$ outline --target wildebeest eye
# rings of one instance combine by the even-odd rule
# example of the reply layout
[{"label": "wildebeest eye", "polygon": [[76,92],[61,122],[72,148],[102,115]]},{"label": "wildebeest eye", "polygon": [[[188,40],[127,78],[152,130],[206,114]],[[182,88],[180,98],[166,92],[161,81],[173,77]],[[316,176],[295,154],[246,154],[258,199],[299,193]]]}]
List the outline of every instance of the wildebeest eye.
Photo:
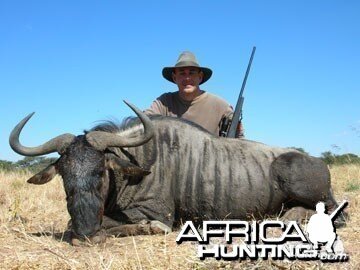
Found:
[{"label": "wildebeest eye", "polygon": [[102,177],[104,175],[104,171],[95,171],[92,175],[95,177]]}]

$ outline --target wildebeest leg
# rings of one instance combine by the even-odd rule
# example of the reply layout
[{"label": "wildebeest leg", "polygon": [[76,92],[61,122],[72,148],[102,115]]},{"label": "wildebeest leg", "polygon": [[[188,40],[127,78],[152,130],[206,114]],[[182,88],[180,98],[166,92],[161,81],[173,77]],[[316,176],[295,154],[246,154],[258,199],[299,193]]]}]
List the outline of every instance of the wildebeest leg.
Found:
[{"label": "wildebeest leg", "polygon": [[119,226],[124,224],[124,222],[120,222],[109,217],[104,215],[103,218],[102,222],[101,227],[106,230],[111,228]]},{"label": "wildebeest leg", "polygon": [[313,210],[304,208],[304,207],[299,206],[297,207],[293,207],[285,212],[283,216],[282,215],[281,220],[285,222],[292,221],[297,221],[299,224],[303,222],[304,221],[309,220],[309,218],[316,212]]},{"label": "wildebeest leg", "polygon": [[[311,157],[307,155],[295,152],[290,152],[281,155],[272,163],[271,168],[274,179],[278,181],[279,185],[287,198],[292,205],[299,205],[304,206],[310,209],[315,209],[315,205],[320,201],[325,202],[327,208],[331,213],[338,205],[332,193],[330,181],[330,173],[326,165],[319,159]],[[342,217],[342,222],[344,221],[344,217]]]},{"label": "wildebeest leg", "polygon": [[107,234],[123,237],[121,236],[138,235],[161,234],[170,232],[174,222],[174,216],[170,214],[175,212],[174,205],[171,200],[162,200],[160,195],[156,198],[147,198],[141,201],[137,201],[127,206],[127,209],[114,208],[111,212],[106,212],[106,219],[104,215],[102,226],[106,229]]},{"label": "wildebeest leg", "polygon": [[145,221],[145,220],[137,224],[124,224],[109,228],[106,229],[106,233],[109,235],[113,235],[117,237],[122,237],[134,235],[141,235],[162,234],[171,232],[171,228],[160,222],[155,220],[153,221]]},{"label": "wildebeest leg", "polygon": [[171,228],[160,222],[155,220],[151,221],[144,220],[136,224],[123,224],[123,223],[110,218],[106,216],[103,216],[102,229],[95,235],[91,237],[81,240],[75,237],[73,237],[71,241],[72,245],[77,246],[82,246],[90,244],[96,244],[105,242],[106,236],[113,235],[117,237],[122,237],[134,235],[141,235],[162,234],[171,232]]}]

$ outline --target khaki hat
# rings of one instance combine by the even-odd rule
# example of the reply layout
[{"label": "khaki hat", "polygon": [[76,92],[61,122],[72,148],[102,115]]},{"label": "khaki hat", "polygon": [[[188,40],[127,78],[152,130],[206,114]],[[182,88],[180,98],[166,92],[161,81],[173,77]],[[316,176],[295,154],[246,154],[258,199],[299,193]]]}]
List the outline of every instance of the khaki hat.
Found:
[{"label": "khaki hat", "polygon": [[205,82],[210,78],[212,74],[212,70],[208,68],[200,66],[195,56],[192,52],[186,51],[181,53],[174,67],[165,67],[163,68],[162,73],[163,77],[167,80],[174,83],[172,76],[172,72],[173,73],[175,68],[184,67],[196,67],[200,68],[204,75],[201,84]]}]

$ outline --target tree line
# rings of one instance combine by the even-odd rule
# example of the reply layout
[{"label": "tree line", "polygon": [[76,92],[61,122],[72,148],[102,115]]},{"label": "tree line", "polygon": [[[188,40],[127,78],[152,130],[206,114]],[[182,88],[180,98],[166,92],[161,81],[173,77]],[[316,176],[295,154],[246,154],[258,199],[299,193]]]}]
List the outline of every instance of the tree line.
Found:
[{"label": "tree line", "polygon": [[28,170],[32,172],[36,173],[40,171],[48,166],[57,160],[57,158],[45,157],[42,156],[38,157],[26,157],[18,161],[14,162],[9,161],[5,160],[0,160],[0,170],[7,171],[11,171]]},{"label": "tree line", "polygon": [[327,164],[331,165],[352,164],[360,164],[360,157],[355,154],[350,153],[339,155],[334,154],[330,151],[327,151],[322,153],[320,158]]},{"label": "tree line", "polygon": [[[360,157],[355,154],[351,153],[348,153],[339,155],[335,154],[330,151],[326,151],[322,153],[321,154],[319,158],[329,165],[333,165],[352,164],[360,164]],[[306,154],[309,154],[302,148],[294,147],[290,147]]]}]

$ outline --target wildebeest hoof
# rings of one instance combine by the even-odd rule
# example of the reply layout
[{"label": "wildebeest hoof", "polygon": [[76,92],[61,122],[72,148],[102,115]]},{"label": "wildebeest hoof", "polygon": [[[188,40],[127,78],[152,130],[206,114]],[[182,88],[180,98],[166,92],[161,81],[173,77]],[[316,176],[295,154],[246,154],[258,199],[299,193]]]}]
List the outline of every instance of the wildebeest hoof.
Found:
[{"label": "wildebeest hoof", "polygon": [[155,220],[154,220],[150,222],[150,227],[152,234],[156,234],[169,233],[172,231],[171,228],[159,221]]},{"label": "wildebeest hoof", "polygon": [[346,226],[346,224],[349,220],[350,222],[350,217],[347,211],[345,209],[344,211],[340,213],[334,221],[334,225],[336,228],[340,228]]},{"label": "wildebeest hoof", "polygon": [[89,237],[86,237],[82,239],[78,238],[77,237],[73,235],[71,242],[72,245],[75,246],[89,246],[104,243],[106,240],[106,235],[105,231],[101,230],[93,236]]},{"label": "wildebeest hoof", "polygon": [[345,219],[341,219],[339,218],[335,220],[334,223],[335,228],[341,228],[346,226],[346,224],[347,220]]},{"label": "wildebeest hoof", "polygon": [[106,232],[103,230],[102,230],[99,232],[94,236],[90,238],[90,241],[94,244],[100,244],[105,242],[106,240]]},{"label": "wildebeest hoof", "polygon": [[74,246],[82,246],[84,245],[84,241],[83,241],[79,239],[74,237],[74,238],[71,239],[71,244]]},{"label": "wildebeest hoof", "polygon": [[142,219],[144,220],[142,220],[137,224],[143,225],[148,224],[151,222],[148,220]]}]

